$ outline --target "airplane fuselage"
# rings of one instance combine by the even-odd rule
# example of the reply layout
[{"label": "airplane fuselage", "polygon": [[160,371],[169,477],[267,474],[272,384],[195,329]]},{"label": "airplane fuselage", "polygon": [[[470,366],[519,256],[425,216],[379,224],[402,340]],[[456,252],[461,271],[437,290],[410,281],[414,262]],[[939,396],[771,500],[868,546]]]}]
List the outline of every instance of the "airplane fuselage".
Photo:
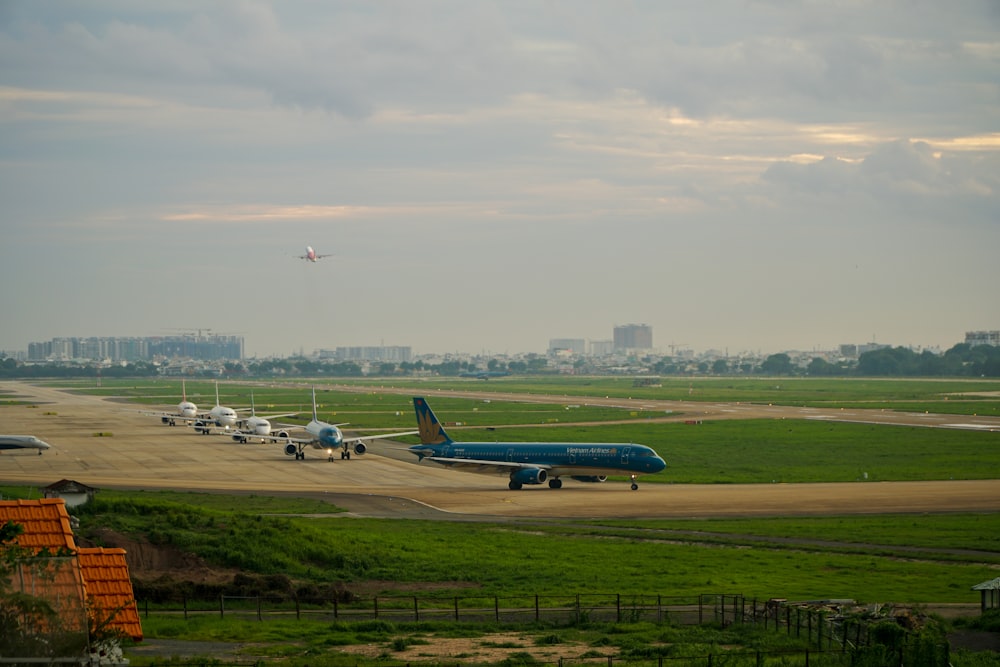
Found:
[{"label": "airplane fuselage", "polygon": [[269,420],[261,417],[251,416],[245,420],[244,427],[247,432],[256,436],[268,436],[271,432],[271,424]]},{"label": "airplane fuselage", "polygon": [[216,406],[208,413],[215,425],[225,428],[233,427],[236,423],[237,419],[237,413],[231,408],[220,406]]},{"label": "airplane fuselage", "polygon": [[445,459],[437,462],[446,465],[462,466],[462,460],[477,461],[540,466],[545,468],[549,477],[570,476],[598,476],[630,474],[652,474],[662,471],[666,464],[650,447],[636,444],[574,443],[522,443],[452,442],[447,444],[433,445],[424,444],[411,446],[409,450],[422,458]]},{"label": "airplane fuselage", "polygon": [[31,449],[36,449],[40,455],[44,450],[51,448],[49,444],[33,435],[0,435],[0,450]]},{"label": "airplane fuselage", "polygon": [[312,446],[317,449],[333,449],[342,448],[344,439],[342,431],[335,425],[320,421],[312,420],[306,427],[306,431],[315,439]]}]

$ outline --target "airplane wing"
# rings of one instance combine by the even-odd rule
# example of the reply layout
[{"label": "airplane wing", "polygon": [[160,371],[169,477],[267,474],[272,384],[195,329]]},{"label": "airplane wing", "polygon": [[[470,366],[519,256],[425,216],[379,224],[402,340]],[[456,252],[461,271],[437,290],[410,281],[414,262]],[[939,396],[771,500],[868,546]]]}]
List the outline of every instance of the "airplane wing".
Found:
[{"label": "airplane wing", "polygon": [[549,470],[553,467],[549,464],[525,463],[502,461],[494,461],[460,458],[429,456],[423,456],[422,460],[430,461],[459,470],[481,473],[506,474],[519,470]]},{"label": "airplane wing", "polygon": [[[295,416],[299,413],[284,413],[286,414],[264,415],[254,415],[237,418],[236,425],[241,428],[245,426],[248,420],[254,417],[261,418],[269,420],[273,418]],[[304,428],[300,426],[288,424],[272,424],[272,427],[291,428]]]},{"label": "airplane wing", "polygon": [[140,415],[147,416],[158,417],[165,423],[173,420],[180,421],[189,421],[211,419],[210,413],[201,411],[195,416],[185,416],[177,412],[161,411],[140,411]]},{"label": "airplane wing", "polygon": [[345,442],[350,443],[362,442],[367,440],[382,439],[390,439],[404,436],[420,434],[417,430],[412,431],[384,434],[377,434],[345,438]]}]

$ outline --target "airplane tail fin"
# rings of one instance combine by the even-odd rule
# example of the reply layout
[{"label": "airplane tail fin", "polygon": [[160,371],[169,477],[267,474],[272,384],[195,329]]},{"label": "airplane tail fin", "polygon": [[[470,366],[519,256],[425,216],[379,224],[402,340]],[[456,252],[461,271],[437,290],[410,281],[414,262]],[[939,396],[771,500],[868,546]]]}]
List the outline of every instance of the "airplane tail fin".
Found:
[{"label": "airplane tail fin", "polygon": [[424,398],[420,397],[414,397],[413,399],[419,433],[422,444],[446,444],[454,441],[449,437],[429,406]]},{"label": "airplane tail fin", "polygon": [[182,402],[187,402],[186,395],[186,388],[185,381],[186,380],[182,379]]},{"label": "airplane tail fin", "polygon": [[216,406],[220,406],[219,396],[219,392],[218,383],[216,380],[215,384],[216,402]]},{"label": "airplane tail fin", "polygon": [[313,422],[318,422],[317,408],[315,392],[315,388],[313,385],[312,390],[312,418]]}]

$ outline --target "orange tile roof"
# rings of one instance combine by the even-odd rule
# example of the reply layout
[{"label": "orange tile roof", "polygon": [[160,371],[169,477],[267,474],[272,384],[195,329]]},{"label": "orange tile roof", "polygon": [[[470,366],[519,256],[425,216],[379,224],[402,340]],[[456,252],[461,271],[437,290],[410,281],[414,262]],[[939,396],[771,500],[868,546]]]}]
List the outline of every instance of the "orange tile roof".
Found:
[{"label": "orange tile roof", "polygon": [[[88,601],[89,612],[97,623],[118,630],[137,641],[142,640],[142,632],[128,569],[124,549],[77,548],[63,500],[54,498],[34,500],[0,501],[0,525],[10,521],[22,525],[25,529],[15,540],[20,546],[37,551],[45,549],[54,552],[62,548],[69,549],[75,554],[74,563],[67,575],[52,582],[62,588],[75,586],[82,589],[82,593]],[[26,591],[31,591],[34,582],[25,580]]]},{"label": "orange tile roof", "polygon": [[73,550],[77,549],[63,499],[47,498],[36,500],[22,500],[0,501],[0,523],[11,521],[24,527],[24,531],[15,541],[24,548],[36,550],[47,549],[54,552],[62,548]]},{"label": "orange tile roof", "polygon": [[124,550],[123,548],[80,548],[77,553],[85,584],[90,612],[98,626],[106,624],[122,632],[138,642],[143,638],[141,623],[135,601]]}]

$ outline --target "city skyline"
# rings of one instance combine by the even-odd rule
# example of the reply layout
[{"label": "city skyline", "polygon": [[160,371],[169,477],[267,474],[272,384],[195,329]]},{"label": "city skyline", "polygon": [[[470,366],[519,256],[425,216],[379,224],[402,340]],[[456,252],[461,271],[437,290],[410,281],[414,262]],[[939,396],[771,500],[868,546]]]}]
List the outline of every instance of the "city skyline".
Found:
[{"label": "city skyline", "polygon": [[[849,341],[948,349],[967,331],[1000,329],[1000,261],[1000,11],[991,0],[781,3],[722,0],[716,3],[563,1],[373,3],[245,2],[59,2],[11,0],[0,7],[0,314],[0,350],[24,350],[32,340],[68,336],[157,335],[179,327],[244,336],[247,355],[260,357],[346,345],[408,345],[419,351],[503,354],[545,349],[551,337],[606,339],[615,323],[645,322],[655,331],[654,346],[728,350],[832,349]],[[327,258],[315,263],[300,259],[308,246]]]},{"label": "city skyline", "polygon": [[[631,347],[626,343],[636,332],[622,334],[621,329],[639,329],[639,339],[646,342],[653,333],[648,325],[615,326],[615,334],[626,336],[617,343],[610,339],[580,339],[550,338],[546,350],[523,350],[511,353],[499,353],[491,351],[414,351],[409,345],[348,345],[320,348],[308,352],[296,351],[268,356],[278,358],[301,356],[340,360],[365,359],[409,361],[413,358],[456,355],[463,357],[487,357],[560,354],[569,351],[581,356],[609,356],[638,352],[666,356],[765,356],[782,353],[856,356],[862,351],[887,347],[902,347],[919,351],[927,350],[944,353],[954,345],[943,348],[872,342],[843,342],[830,349],[787,348],[780,350],[723,350],[670,343],[665,346]],[[57,360],[77,360],[146,361],[159,358],[230,359],[253,359],[259,356],[243,354],[245,340],[240,336],[193,333],[167,336],[114,336],[100,337],[64,336],[29,343],[27,351],[0,349],[0,354],[30,361]],[[985,331],[966,331],[962,342],[973,345],[1000,345],[1000,330]]]}]

